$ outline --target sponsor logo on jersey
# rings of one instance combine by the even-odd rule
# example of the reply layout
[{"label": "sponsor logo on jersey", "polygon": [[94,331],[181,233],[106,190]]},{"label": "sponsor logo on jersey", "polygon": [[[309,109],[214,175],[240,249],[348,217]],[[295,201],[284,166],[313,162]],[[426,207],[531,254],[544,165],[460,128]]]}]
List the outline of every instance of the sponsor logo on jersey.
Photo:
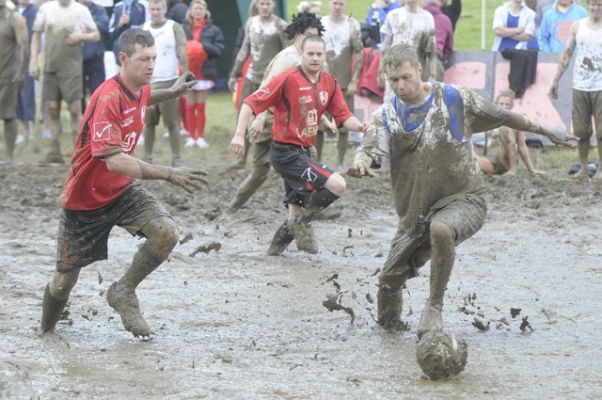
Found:
[{"label": "sponsor logo on jersey", "polygon": [[130,132],[124,136],[121,147],[123,152],[129,154],[131,154],[133,150],[136,143],[136,132]]},{"label": "sponsor logo on jersey", "polygon": [[131,116],[122,121],[120,125],[122,128],[130,125],[134,122],[134,118],[135,117]]},{"label": "sponsor logo on jersey", "polygon": [[310,90],[313,88],[310,86],[308,87],[301,87],[300,86],[299,91],[305,91]]},{"label": "sponsor logo on jersey", "polygon": [[136,110],[137,108],[138,107],[134,107],[130,108],[124,111],[123,114],[126,115]]},{"label": "sponsor logo on jersey", "polygon": [[93,141],[106,141],[110,140],[111,131],[112,125],[106,121],[96,122],[95,121],[93,129]]},{"label": "sponsor logo on jersey", "polygon": [[300,96],[298,99],[299,104],[304,104],[311,103],[312,101],[312,96],[308,95],[306,96]]}]

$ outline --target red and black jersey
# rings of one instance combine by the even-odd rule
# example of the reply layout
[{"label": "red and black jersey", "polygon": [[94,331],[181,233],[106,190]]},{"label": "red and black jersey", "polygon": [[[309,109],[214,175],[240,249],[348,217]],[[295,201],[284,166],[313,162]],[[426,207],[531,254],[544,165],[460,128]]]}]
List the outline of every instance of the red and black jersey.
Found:
[{"label": "red and black jersey", "polygon": [[245,99],[244,102],[252,108],[255,115],[259,114],[270,107],[274,107],[273,140],[277,142],[294,144],[305,147],[312,146],[315,141],[321,116],[327,111],[334,117],[338,126],[354,115],[348,108],[341,90],[334,76],[323,71],[319,73],[317,82],[312,83],[300,65],[291,69],[279,75]]},{"label": "red and black jersey", "polygon": [[60,197],[62,207],[71,210],[94,210],[104,207],[124,192],[132,179],[128,176],[109,171],[104,160],[108,156],[122,152],[130,155],[134,153],[137,142],[143,128],[146,110],[150,97],[150,85],[144,85],[138,95],[131,92],[125,85],[118,74],[105,82],[94,92],[82,120],[71,167],[65,182],[63,191]]}]

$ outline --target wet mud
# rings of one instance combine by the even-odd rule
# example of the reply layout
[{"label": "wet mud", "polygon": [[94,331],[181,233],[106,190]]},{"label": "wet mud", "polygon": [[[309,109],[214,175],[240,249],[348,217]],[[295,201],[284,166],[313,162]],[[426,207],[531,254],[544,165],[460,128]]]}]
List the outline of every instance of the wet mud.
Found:
[{"label": "wet mud", "polygon": [[385,332],[376,325],[376,283],[398,223],[391,196],[391,179],[385,174],[359,180],[347,177],[348,191],[333,207],[332,218],[312,222],[320,250],[316,255],[298,251],[294,243],[280,256],[265,256],[270,240],[286,216],[282,207],[282,181],[272,170],[263,188],[237,213],[226,218],[219,217],[247,172],[227,171],[224,164],[210,169],[210,188],[192,196],[164,182],[143,182],[168,207],[180,228],[180,240],[168,260],[140,285],[137,292],[142,312],[153,333],[150,340],[137,339],[124,329],[119,316],[106,302],[106,289],[124,273],[141,242],[117,227],[109,238],[109,259],[83,269],[66,311],[55,332],[41,336],[39,328],[43,290],[54,269],[59,211],[58,198],[67,169],[0,165],[0,253],[0,399],[68,399],[83,398],[158,399],[239,398],[260,399],[517,398],[601,398],[602,380],[594,371],[602,369],[602,351],[599,345],[602,311],[600,300],[602,216],[600,211],[601,183],[575,182],[555,176],[532,177],[521,171],[517,177],[487,177],[489,214],[482,229],[459,247],[443,310],[444,327],[460,336],[468,345],[468,362],[457,378],[443,382],[427,380],[416,362],[416,330],[427,293],[430,268],[428,263],[403,291],[403,318],[410,328],[407,332]]}]

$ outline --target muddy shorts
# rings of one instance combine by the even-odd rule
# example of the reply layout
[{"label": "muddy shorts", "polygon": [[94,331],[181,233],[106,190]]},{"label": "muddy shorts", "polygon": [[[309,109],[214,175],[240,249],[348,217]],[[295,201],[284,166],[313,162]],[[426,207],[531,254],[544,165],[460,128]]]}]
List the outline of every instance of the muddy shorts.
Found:
[{"label": "muddy shorts", "polygon": [[[179,104],[179,98],[176,98],[168,100],[148,106],[147,109],[144,123],[150,126],[158,126],[162,115],[163,118],[163,123],[165,127],[169,127],[171,125],[176,125],[180,117]],[[153,90],[158,89],[167,89],[173,86],[177,79],[167,81],[154,83],[151,85]]]},{"label": "muddy shorts", "polygon": [[310,155],[310,148],[291,144],[286,144],[272,141],[270,155],[272,165],[277,172],[281,175],[284,180],[286,193],[284,204],[286,208],[290,204],[305,207],[312,192],[323,187],[328,179],[334,172],[332,169],[314,160]]},{"label": "muddy shorts", "polygon": [[107,243],[110,232],[115,225],[127,230],[130,234],[143,237],[141,230],[147,223],[156,218],[161,217],[171,218],[167,210],[157,198],[134,180],[123,194],[108,205],[98,210],[83,211],[63,210],[58,231],[56,271],[64,272],[74,268],[81,268],[99,260],[105,260],[108,256]]},{"label": "muddy shorts", "polygon": [[83,83],[81,75],[65,77],[59,76],[55,73],[44,72],[44,77],[42,93],[43,101],[56,101],[58,102],[65,101],[69,103],[82,99],[83,95]]},{"label": "muddy shorts", "polygon": [[449,196],[440,200],[432,206],[423,222],[424,230],[420,236],[411,237],[406,227],[400,226],[393,240],[388,257],[381,272],[381,282],[392,276],[398,276],[410,272],[410,276],[415,276],[417,268],[423,266],[430,258],[431,253],[430,232],[429,226],[432,221],[439,221],[449,226],[453,233],[456,246],[474,235],[482,226],[485,220],[487,209],[486,203],[482,195],[470,194],[462,194]]},{"label": "muddy shorts", "polygon": [[573,134],[580,139],[589,139],[593,133],[592,122],[593,117],[596,129],[596,136],[597,140],[602,140],[602,91],[584,91],[573,89],[572,110]]},{"label": "muddy shorts", "polygon": [[493,174],[498,175],[502,175],[508,171],[508,170],[503,164],[501,161],[500,157],[500,153],[497,153],[493,155],[488,155],[484,157],[489,160],[494,166],[494,170]]},{"label": "muddy shorts", "polygon": [[7,119],[13,119],[17,117],[17,111],[18,89],[17,83],[13,82],[13,77],[9,78],[0,78],[0,120]]}]

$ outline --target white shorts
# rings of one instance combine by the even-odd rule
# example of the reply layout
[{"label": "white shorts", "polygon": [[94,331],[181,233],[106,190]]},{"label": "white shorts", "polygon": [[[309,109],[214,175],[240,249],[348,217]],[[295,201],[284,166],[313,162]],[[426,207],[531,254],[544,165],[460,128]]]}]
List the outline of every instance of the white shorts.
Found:
[{"label": "white shorts", "polygon": [[192,87],[191,86],[190,90],[197,91],[201,91],[208,90],[214,87],[215,83],[214,81],[206,80],[198,80],[196,84]]}]

